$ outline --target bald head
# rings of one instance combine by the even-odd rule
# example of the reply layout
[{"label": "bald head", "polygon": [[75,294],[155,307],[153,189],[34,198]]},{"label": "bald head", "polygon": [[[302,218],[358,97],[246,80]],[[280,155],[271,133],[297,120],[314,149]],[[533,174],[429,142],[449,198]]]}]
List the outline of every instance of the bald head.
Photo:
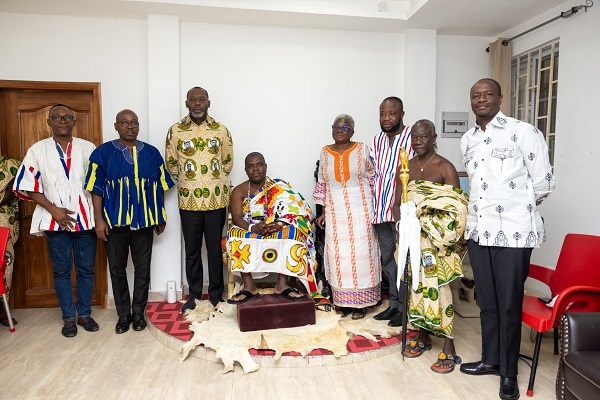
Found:
[{"label": "bald head", "polygon": [[411,130],[411,143],[414,150],[417,155],[428,154],[433,148],[433,151],[437,151],[437,146],[436,142],[437,136],[434,123],[426,119],[421,119],[412,125]]},{"label": "bald head", "polygon": [[484,78],[479,80],[472,86],[471,91],[472,94],[474,87],[481,83],[488,82],[495,86],[497,93],[498,96],[502,96],[501,89],[501,85],[496,80],[489,78]]},{"label": "bald head", "polygon": [[118,122],[126,115],[132,115],[137,121],[138,117],[137,114],[131,110],[129,109],[125,109],[116,114],[116,122]]},{"label": "bald head", "polygon": [[436,134],[435,127],[435,125],[429,120],[425,119],[421,119],[414,123],[411,129],[412,130],[417,130],[420,128],[425,129],[431,137],[432,136]]},{"label": "bald head", "polygon": [[245,165],[249,163],[247,162],[251,159],[257,158],[261,160],[264,163],[266,163],[264,156],[259,152],[250,152],[245,158]]},{"label": "bald head", "polygon": [[74,115],[73,111],[67,106],[63,104],[57,104],[53,106],[50,108],[49,113],[50,116],[54,115],[53,111],[58,108],[63,108],[66,110],[68,110],[70,115]]},{"label": "bald head", "polygon": [[190,92],[198,90],[204,92],[205,95],[207,99],[209,99],[209,95],[206,89],[205,89],[201,87],[197,86],[188,90],[188,91],[186,94],[186,99],[189,99],[190,97]]}]

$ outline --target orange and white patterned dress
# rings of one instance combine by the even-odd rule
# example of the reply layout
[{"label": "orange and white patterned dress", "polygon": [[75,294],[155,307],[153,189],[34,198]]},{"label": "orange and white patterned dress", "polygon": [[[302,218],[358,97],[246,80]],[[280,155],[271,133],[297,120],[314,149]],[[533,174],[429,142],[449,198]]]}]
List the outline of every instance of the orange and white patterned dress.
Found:
[{"label": "orange and white patterned dress", "polygon": [[328,280],[332,288],[334,305],[343,307],[362,308],[374,305],[381,299],[381,272],[380,253],[375,232],[372,226],[373,208],[372,183],[373,177],[373,162],[369,155],[368,145],[358,142],[341,154],[326,146],[321,151],[317,185],[314,192],[314,202],[323,206],[326,220],[325,231],[325,245],[324,262]]}]

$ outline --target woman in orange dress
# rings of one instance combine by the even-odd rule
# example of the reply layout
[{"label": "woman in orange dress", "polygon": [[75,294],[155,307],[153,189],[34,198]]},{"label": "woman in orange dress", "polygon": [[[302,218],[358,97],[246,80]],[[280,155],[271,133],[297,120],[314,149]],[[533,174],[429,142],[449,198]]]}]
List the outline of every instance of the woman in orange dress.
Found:
[{"label": "woman in orange dress", "polygon": [[343,114],[336,117],[332,128],[333,144],[326,146],[321,150],[317,184],[313,195],[315,203],[322,205],[324,212],[316,221],[319,227],[325,229],[325,241],[324,264],[327,277],[332,289],[334,303],[342,315],[352,314],[352,319],[362,319],[366,314],[366,308],[379,302],[381,295],[381,269],[379,248],[371,221],[373,215],[372,194],[373,164],[367,144],[351,141],[354,131],[354,121],[351,116]]}]

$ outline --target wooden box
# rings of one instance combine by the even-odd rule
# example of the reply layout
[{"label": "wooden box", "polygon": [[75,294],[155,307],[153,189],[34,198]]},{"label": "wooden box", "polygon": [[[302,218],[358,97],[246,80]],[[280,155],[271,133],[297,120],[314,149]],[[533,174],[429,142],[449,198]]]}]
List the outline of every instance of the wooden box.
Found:
[{"label": "wooden box", "polygon": [[273,294],[268,295],[262,295],[245,303],[238,305],[237,310],[237,316],[239,328],[241,332],[294,327],[315,324],[316,319],[315,312],[315,306],[313,301],[309,296],[304,300],[289,300]]}]

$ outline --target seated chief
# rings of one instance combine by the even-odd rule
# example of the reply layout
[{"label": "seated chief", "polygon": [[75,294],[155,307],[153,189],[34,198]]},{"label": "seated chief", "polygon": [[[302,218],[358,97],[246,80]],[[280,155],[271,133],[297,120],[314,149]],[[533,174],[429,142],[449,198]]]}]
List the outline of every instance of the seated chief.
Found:
[{"label": "seated chief", "polygon": [[275,294],[291,300],[305,300],[306,295],[290,287],[287,281],[288,276],[297,277],[313,297],[318,295],[313,273],[315,261],[315,251],[313,239],[313,214],[302,195],[292,189],[289,184],[281,180],[267,177],[267,165],[262,154],[253,151],[245,157],[245,171],[249,179],[234,188],[231,195],[231,211],[233,226],[227,234],[227,249],[231,258],[233,275],[242,276],[244,288],[227,301],[231,304],[240,304],[260,295],[253,278],[265,277],[269,273],[278,273],[278,279],[274,289]]}]

